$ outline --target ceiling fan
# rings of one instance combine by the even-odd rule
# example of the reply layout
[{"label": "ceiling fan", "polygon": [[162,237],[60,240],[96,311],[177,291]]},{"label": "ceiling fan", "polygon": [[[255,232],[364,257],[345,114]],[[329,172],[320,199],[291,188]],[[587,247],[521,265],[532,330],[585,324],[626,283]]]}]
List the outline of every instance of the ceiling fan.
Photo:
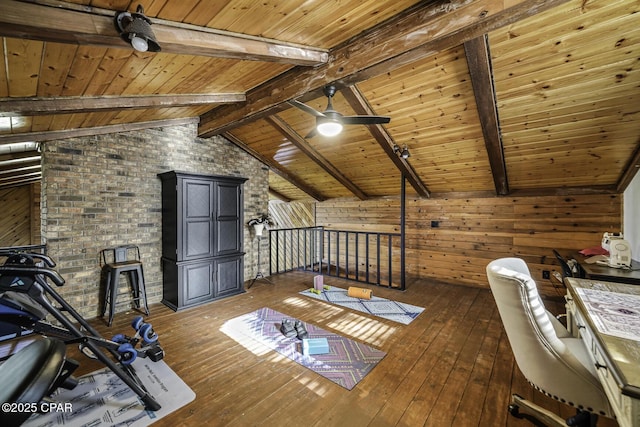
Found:
[{"label": "ceiling fan", "polygon": [[288,103],[316,117],[316,127],[304,138],[310,138],[316,135],[316,132],[324,136],[334,136],[338,134],[342,131],[343,125],[351,125],[356,124],[361,125],[384,124],[390,122],[390,117],[384,116],[367,115],[345,116],[333,109],[332,98],[336,92],[336,87],[332,85],[328,85],[323,88],[323,92],[328,99],[327,107],[322,113],[309,106],[297,100],[292,100]]}]

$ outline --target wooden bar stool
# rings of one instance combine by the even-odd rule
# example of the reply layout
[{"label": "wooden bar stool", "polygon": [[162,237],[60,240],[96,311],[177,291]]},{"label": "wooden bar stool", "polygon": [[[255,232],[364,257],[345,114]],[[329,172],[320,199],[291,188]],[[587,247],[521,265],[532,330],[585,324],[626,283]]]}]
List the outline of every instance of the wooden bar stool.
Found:
[{"label": "wooden bar stool", "polygon": [[131,299],[134,303],[136,308],[142,308],[145,314],[149,314],[143,270],[139,248],[135,245],[128,245],[111,248],[103,249],[100,256],[104,277],[104,297],[100,316],[104,316],[108,305],[109,313],[108,325],[111,326],[115,312],[118,295],[127,295],[129,292],[119,292],[119,283],[120,275],[124,273],[129,279]]}]

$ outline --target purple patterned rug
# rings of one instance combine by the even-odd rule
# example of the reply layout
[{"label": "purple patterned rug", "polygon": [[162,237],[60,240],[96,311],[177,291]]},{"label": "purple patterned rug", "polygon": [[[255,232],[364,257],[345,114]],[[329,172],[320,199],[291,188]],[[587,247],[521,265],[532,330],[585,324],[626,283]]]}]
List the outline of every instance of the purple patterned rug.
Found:
[{"label": "purple patterned rug", "polygon": [[310,338],[326,338],[329,344],[330,353],[326,354],[308,356],[302,355],[301,341],[297,337],[287,338],[279,330],[282,319],[292,318],[269,308],[262,308],[252,312],[232,319],[225,323],[222,330],[232,338],[237,339],[239,334],[251,338],[256,341],[349,390],[350,390],[361,380],[385,357],[386,353],[358,342],[324,330],[309,323],[304,323]]}]

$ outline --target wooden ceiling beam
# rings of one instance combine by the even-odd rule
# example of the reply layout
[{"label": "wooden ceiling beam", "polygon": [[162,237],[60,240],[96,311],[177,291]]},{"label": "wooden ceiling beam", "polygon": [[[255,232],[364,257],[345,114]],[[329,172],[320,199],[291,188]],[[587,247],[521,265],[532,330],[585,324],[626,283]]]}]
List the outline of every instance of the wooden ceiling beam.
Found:
[{"label": "wooden ceiling beam", "polygon": [[330,51],[328,63],[312,68],[296,67],[248,92],[246,103],[218,107],[201,116],[199,136],[209,137],[274,113],[285,108],[282,104],[290,100],[300,98],[311,91],[316,96],[320,96],[322,87],[333,82],[339,89],[385,73],[453,47],[494,30],[564,3],[569,0],[511,0],[506,7],[505,2],[490,0],[451,0],[446,2],[423,2],[357,37]]},{"label": "wooden ceiling beam", "polygon": [[30,184],[40,182],[42,178],[41,176],[34,176],[32,177],[27,177],[7,182],[0,182],[0,189],[4,189],[16,187]]},{"label": "wooden ceiling beam", "polygon": [[[538,188],[516,189],[511,189],[507,197],[515,198],[520,197],[577,196],[588,195],[607,194],[616,195],[620,193],[617,189],[615,185],[595,185],[591,186],[571,187],[552,187]],[[431,199],[459,199],[482,198],[491,198],[496,196],[495,191],[471,191],[467,192],[459,191],[454,192],[435,192],[431,194]]]},{"label": "wooden ceiling beam", "polygon": [[4,154],[0,154],[0,164],[5,163],[5,164],[18,163],[22,163],[33,160],[35,157],[39,157],[42,155],[36,151],[25,151],[23,152],[10,153]]},{"label": "wooden ceiling beam", "polygon": [[260,161],[269,167],[271,171],[287,181],[317,201],[324,201],[328,199],[322,195],[313,188],[296,177],[291,175],[278,163],[261,155],[250,147],[240,139],[231,133],[224,133],[222,136]]},{"label": "wooden ceiling beam", "polygon": [[80,128],[57,131],[31,132],[16,134],[4,134],[0,135],[0,144],[33,141],[38,142],[50,140],[71,138],[105,134],[123,132],[134,131],[152,128],[174,126],[178,126],[192,124],[198,124],[199,118],[183,118],[181,119],[173,119],[131,123],[94,127]]},{"label": "wooden ceiling beam", "polygon": [[39,160],[34,160],[20,164],[23,166],[17,167],[9,165],[2,165],[0,161],[0,176],[5,175],[13,175],[23,173],[27,173],[41,170],[42,166],[41,165],[41,159]]},{"label": "wooden ceiling beam", "polygon": [[269,188],[268,190],[270,194],[282,201],[286,203],[290,202],[293,200],[286,196],[270,187]]},{"label": "wooden ceiling beam", "polygon": [[10,184],[16,182],[21,182],[26,179],[30,180],[39,179],[42,175],[40,170],[35,172],[27,173],[18,173],[10,175],[0,176],[0,184]]},{"label": "wooden ceiling beam", "polygon": [[616,188],[620,193],[624,192],[640,169],[640,137],[637,143],[636,149],[634,153],[629,162],[624,169],[622,174],[616,186]]},{"label": "wooden ceiling beam", "polygon": [[[429,191],[407,159],[403,158],[396,153],[394,149],[397,145],[391,136],[382,125],[367,125],[372,135],[391,160],[410,183],[419,196],[428,198],[430,195]],[[354,111],[359,115],[376,115],[375,111],[373,110],[363,94],[355,85],[342,88],[341,92]]]},{"label": "wooden ceiling beam", "polygon": [[[60,2],[55,2],[55,6],[11,0],[0,0],[0,36],[29,39],[50,42],[132,49],[130,45],[122,40],[113,22],[118,11],[100,9]],[[163,53],[265,61],[308,66],[316,66],[327,62],[328,54],[322,49],[297,45],[274,40],[183,24],[151,18],[153,31]]]},{"label": "wooden ceiling beam", "polygon": [[509,195],[508,179],[498,113],[497,100],[495,94],[495,86],[491,65],[491,61],[487,34],[465,42],[464,47],[480,122],[491,169],[495,188],[498,195]]},{"label": "wooden ceiling beam", "polygon": [[277,114],[264,119],[299,149],[326,172],[339,182],[361,200],[365,200],[369,198],[363,191],[343,174],[331,163],[316,150],[301,136],[282,119]]},{"label": "wooden ceiling beam", "polygon": [[241,102],[247,98],[243,93],[220,93],[218,94],[179,94],[131,96],[47,97],[0,98],[0,117],[10,117],[20,115],[37,116],[35,115],[81,113],[103,111],[116,111],[127,109],[170,108],[206,104],[217,104]]}]

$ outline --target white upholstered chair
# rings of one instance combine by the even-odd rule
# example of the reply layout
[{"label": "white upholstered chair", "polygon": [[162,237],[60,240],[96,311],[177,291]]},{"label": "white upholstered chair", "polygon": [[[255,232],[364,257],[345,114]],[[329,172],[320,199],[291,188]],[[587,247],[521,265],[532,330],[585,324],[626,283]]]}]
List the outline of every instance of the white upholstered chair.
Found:
[{"label": "white upholstered chair", "polygon": [[490,262],[486,269],[489,283],[495,299],[503,324],[518,367],[525,377],[536,389],[553,398],[576,408],[578,414],[567,421],[557,415],[514,394],[509,409],[512,415],[527,418],[534,418],[549,426],[578,425],[594,425],[598,415],[613,417],[613,413],[585,346],[580,338],[574,338],[566,329],[545,307],[533,279],[525,262],[518,258],[502,258]]}]

